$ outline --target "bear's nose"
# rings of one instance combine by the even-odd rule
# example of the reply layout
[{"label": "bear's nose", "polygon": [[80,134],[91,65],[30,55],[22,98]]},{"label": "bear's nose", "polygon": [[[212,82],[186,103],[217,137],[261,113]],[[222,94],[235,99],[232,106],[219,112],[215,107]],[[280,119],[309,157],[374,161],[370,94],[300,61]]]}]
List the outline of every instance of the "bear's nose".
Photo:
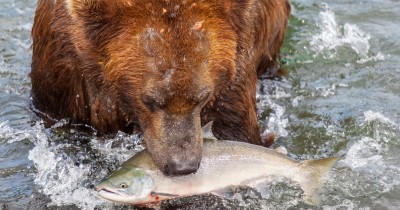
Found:
[{"label": "bear's nose", "polygon": [[200,164],[200,160],[197,160],[197,158],[187,159],[183,159],[181,160],[174,158],[170,160],[169,160],[165,166],[163,171],[165,175],[173,176],[176,175],[185,175],[189,174],[194,173],[198,170]]}]

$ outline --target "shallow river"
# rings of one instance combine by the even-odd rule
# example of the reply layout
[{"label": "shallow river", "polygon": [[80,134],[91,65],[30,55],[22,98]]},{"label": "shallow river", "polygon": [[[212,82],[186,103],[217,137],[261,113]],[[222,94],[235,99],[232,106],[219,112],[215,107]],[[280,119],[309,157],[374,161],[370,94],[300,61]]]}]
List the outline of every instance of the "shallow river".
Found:
[{"label": "shallow river", "polygon": [[[301,199],[302,192],[297,184],[283,179],[277,179],[256,190],[243,187],[233,187],[227,191],[226,200],[209,196],[194,197],[164,203],[162,208],[202,209],[206,208],[275,209],[400,209],[400,23],[400,2],[396,0],[363,0],[357,1],[343,0],[322,2],[309,0],[293,0],[292,13],[282,53],[283,68],[288,72],[288,76],[279,80],[264,80],[259,82],[258,102],[260,123],[266,132],[275,132],[278,138],[273,147],[284,145],[292,158],[303,159],[337,156],[342,158],[327,178],[321,192],[321,207],[307,206]],[[115,205],[96,196],[92,186],[140,148],[140,136],[128,136],[122,133],[114,137],[101,138],[81,133],[73,129],[60,129],[62,122],[50,129],[45,129],[40,119],[33,114],[30,108],[30,81],[29,77],[31,54],[30,32],[34,13],[35,1],[23,0],[0,0],[0,208],[11,209],[129,209],[133,207]]]}]

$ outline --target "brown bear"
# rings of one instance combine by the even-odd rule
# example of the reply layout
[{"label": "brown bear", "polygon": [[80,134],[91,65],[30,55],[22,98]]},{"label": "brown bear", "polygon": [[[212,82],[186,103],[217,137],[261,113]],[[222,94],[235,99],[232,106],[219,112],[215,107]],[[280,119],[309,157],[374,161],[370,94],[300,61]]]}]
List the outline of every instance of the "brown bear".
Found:
[{"label": "brown bear", "polygon": [[156,164],[166,174],[173,175],[193,173],[197,170],[201,161],[202,141],[201,125],[214,120],[213,130],[216,137],[262,145],[256,113],[256,86],[258,77],[275,66],[290,11],[290,7],[287,0],[57,0],[39,0],[32,30],[33,52],[31,77],[33,106],[46,116],[46,122],[54,122],[60,119],[69,119],[70,123],[91,125],[100,134],[114,133],[119,130],[130,133],[136,130],[143,132],[146,145]]}]

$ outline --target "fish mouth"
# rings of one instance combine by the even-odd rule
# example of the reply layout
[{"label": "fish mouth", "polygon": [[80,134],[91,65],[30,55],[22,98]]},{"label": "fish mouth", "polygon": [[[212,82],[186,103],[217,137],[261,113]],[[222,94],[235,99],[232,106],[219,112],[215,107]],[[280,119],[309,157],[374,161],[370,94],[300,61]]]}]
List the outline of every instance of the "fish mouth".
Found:
[{"label": "fish mouth", "polygon": [[131,197],[128,195],[126,195],[122,193],[112,189],[105,187],[96,187],[96,189],[95,189],[100,196],[107,199],[113,199],[123,197]]},{"label": "fish mouth", "polygon": [[98,193],[102,192],[107,193],[113,194],[120,195],[120,194],[111,190],[104,188],[97,190]]},{"label": "fish mouth", "polygon": [[135,197],[130,195],[127,195],[123,193],[117,191],[104,187],[102,188],[96,189],[97,192],[99,196],[110,201],[123,204],[133,204],[137,202]]}]

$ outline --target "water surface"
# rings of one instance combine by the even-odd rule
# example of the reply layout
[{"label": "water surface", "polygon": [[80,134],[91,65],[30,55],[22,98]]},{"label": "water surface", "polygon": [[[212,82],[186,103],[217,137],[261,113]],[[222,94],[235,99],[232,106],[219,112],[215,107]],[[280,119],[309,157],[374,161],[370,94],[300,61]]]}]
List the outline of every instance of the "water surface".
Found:
[{"label": "water surface", "polygon": [[[342,158],[328,177],[321,193],[321,207],[307,206],[301,199],[302,192],[298,185],[287,180],[279,178],[262,186],[257,190],[244,187],[232,187],[226,194],[227,200],[208,196],[199,196],[164,203],[164,208],[179,207],[186,209],[217,208],[266,209],[310,208],[325,209],[398,209],[400,205],[400,143],[399,139],[400,129],[400,25],[400,3],[394,0],[331,1],[293,0],[292,13],[282,53],[283,67],[290,73],[283,79],[259,81],[259,89],[257,97],[260,123],[266,133],[275,132],[278,138],[273,147],[284,145],[292,158],[303,159],[337,156]],[[28,76],[30,70],[31,50],[30,30],[34,14],[35,2],[26,0],[0,0],[0,204],[12,209],[129,209],[134,207],[116,205],[98,198],[92,185],[117,168],[119,164],[141,149],[140,136],[128,136],[122,133],[112,137],[99,137],[79,132],[75,128],[61,129],[62,122],[50,129],[45,129],[41,120],[30,111],[30,80]]]}]

